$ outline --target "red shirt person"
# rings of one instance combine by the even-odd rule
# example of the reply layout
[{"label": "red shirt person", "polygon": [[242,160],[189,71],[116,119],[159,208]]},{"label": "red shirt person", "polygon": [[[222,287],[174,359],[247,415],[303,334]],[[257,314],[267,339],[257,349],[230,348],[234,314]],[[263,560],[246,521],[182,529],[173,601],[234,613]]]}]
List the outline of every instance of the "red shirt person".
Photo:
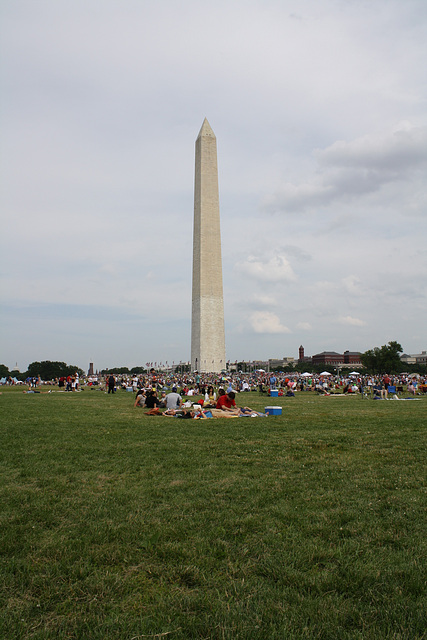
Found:
[{"label": "red shirt person", "polygon": [[228,394],[220,396],[217,401],[216,408],[225,411],[234,410],[232,409],[237,409],[236,404],[234,399],[235,397],[235,393],[233,392],[229,392]]}]

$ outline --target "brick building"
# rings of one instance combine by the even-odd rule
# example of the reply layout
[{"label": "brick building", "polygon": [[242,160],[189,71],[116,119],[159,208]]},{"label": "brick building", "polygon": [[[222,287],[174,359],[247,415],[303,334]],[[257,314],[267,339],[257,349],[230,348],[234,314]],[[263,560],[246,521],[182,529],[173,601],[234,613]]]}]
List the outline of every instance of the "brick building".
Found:
[{"label": "brick building", "polygon": [[344,355],[333,351],[325,351],[318,354],[312,355],[312,365],[330,365],[335,366],[344,364]]},{"label": "brick building", "polygon": [[325,351],[314,355],[310,357],[304,355],[304,350],[303,346],[299,346],[299,362],[310,362],[314,365],[346,366],[353,368],[361,367],[362,365],[360,358],[360,352],[351,352],[348,350],[341,354],[334,351]]},{"label": "brick building", "polygon": [[347,350],[348,351],[345,351],[343,355],[344,359],[344,364],[348,364],[352,366],[360,366],[362,365],[360,357],[361,356],[360,352],[351,352]]}]

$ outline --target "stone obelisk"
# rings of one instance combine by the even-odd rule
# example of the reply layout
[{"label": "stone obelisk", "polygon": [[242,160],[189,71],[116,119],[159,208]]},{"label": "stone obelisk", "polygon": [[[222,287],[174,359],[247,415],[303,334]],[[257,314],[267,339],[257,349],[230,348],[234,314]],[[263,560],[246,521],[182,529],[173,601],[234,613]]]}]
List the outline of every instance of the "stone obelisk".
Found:
[{"label": "stone obelisk", "polygon": [[195,184],[194,207],[193,254],[192,309],[191,362],[192,371],[207,372],[218,372],[226,368],[222,268],[220,225],[216,136],[205,118],[196,141],[195,150]]}]

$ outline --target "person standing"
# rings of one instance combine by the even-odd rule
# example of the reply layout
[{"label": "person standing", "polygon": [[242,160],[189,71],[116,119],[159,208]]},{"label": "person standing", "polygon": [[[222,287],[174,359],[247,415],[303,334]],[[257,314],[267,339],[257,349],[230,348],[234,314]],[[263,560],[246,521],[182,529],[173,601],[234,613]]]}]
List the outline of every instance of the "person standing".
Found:
[{"label": "person standing", "polygon": [[114,375],[110,375],[108,378],[108,395],[110,392],[114,394],[115,390],[115,385],[116,383]]}]

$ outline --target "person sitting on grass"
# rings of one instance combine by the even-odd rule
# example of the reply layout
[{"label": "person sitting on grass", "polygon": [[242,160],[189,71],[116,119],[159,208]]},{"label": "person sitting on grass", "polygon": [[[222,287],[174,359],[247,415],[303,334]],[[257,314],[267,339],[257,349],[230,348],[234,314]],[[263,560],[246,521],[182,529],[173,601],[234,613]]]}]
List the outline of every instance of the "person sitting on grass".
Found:
[{"label": "person sitting on grass", "polygon": [[145,391],[144,389],[140,389],[137,393],[134,405],[134,409],[136,407],[141,407],[141,408],[145,406],[146,396]]},{"label": "person sitting on grass", "polygon": [[[252,414],[262,415],[248,407],[243,407],[237,408],[235,401],[235,392],[229,392],[228,394],[220,396],[217,402],[216,409],[212,410],[214,417],[225,417],[234,416],[238,417],[243,416],[254,415]],[[223,412],[221,416],[221,412]]]},{"label": "person sitting on grass", "polygon": [[159,399],[159,406],[162,408],[166,408],[167,405],[166,394],[163,390],[161,393],[161,397]]},{"label": "person sitting on grass", "polygon": [[167,409],[176,409],[181,407],[182,403],[182,399],[181,395],[176,392],[170,392],[166,397],[166,405],[165,405]]},{"label": "person sitting on grass", "polygon": [[216,404],[216,409],[234,414],[239,415],[239,410],[236,406],[235,399],[235,394],[232,390],[226,394],[220,396]]},{"label": "person sitting on grass", "polygon": [[217,398],[216,394],[212,385],[209,385],[206,392],[204,400],[204,407],[215,408],[216,406]]},{"label": "person sitting on grass", "polygon": [[157,393],[155,389],[152,389],[152,390],[148,392],[145,402],[145,406],[149,409],[154,409],[159,407],[159,400],[157,396]]}]

